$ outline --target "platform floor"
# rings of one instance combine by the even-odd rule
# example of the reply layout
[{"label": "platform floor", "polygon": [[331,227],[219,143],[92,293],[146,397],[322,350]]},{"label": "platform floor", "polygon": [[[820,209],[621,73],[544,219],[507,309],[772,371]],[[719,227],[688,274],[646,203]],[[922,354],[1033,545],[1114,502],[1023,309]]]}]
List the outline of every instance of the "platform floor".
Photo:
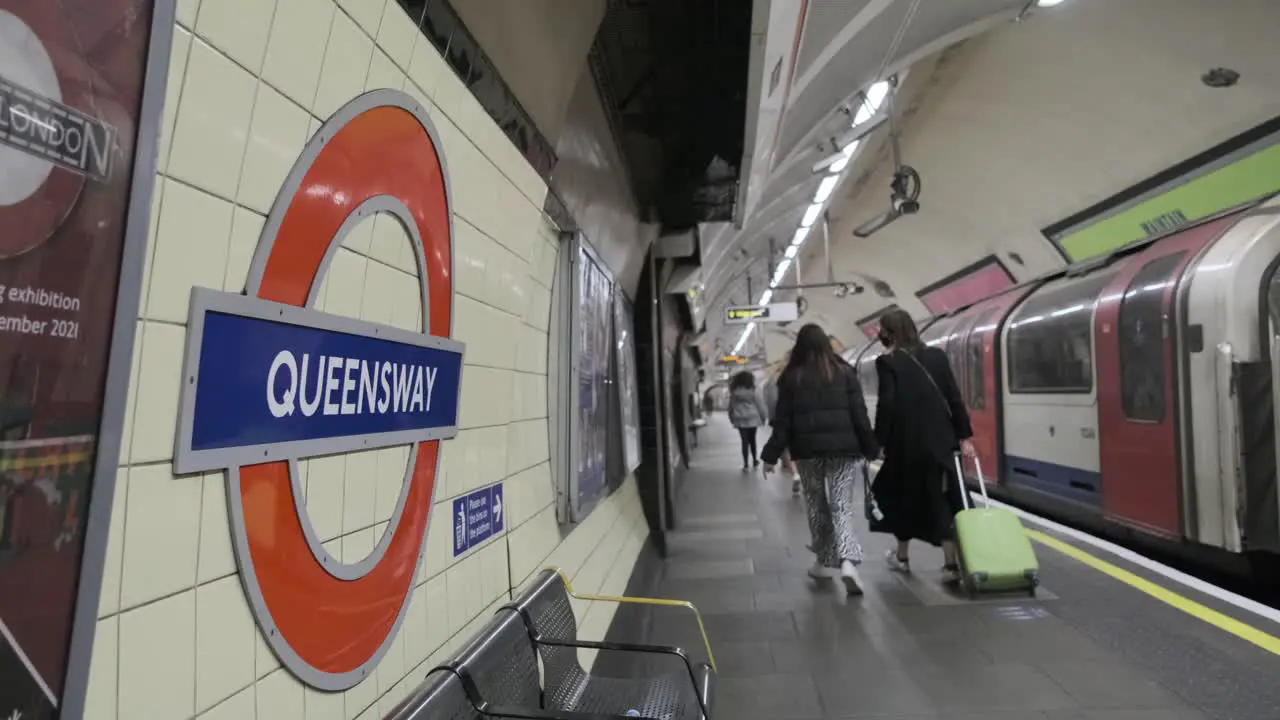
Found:
[{"label": "platform floor", "polygon": [[[1040,595],[969,600],[946,591],[940,583],[941,551],[923,546],[913,548],[913,576],[893,574],[882,561],[891,537],[862,534],[868,558],[862,569],[866,595],[849,599],[833,581],[814,582],[804,572],[812,562],[802,502],[778,476],[741,472],[736,435],[723,414],[716,414],[700,433],[700,443],[676,504],[679,522],[665,562],[647,548],[633,576],[628,593],[691,600],[703,612],[721,675],[716,716],[725,720],[875,719],[880,720],[1277,720],[1280,716],[1280,657],[1043,544],[1036,544],[1043,575]],[[609,639],[696,647],[697,631],[691,621],[673,610],[630,608],[617,614]],[[1089,554],[1275,636],[1280,630],[1262,620],[1077,542]]]}]

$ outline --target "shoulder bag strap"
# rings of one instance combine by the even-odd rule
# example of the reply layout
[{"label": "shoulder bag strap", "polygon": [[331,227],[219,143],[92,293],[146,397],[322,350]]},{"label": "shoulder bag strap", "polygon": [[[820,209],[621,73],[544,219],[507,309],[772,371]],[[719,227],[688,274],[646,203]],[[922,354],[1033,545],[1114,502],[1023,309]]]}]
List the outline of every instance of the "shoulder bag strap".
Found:
[{"label": "shoulder bag strap", "polygon": [[923,365],[910,351],[903,351],[904,354],[918,367],[928,380],[933,387],[945,410],[949,418],[951,417],[951,409],[944,395],[929,371]]}]

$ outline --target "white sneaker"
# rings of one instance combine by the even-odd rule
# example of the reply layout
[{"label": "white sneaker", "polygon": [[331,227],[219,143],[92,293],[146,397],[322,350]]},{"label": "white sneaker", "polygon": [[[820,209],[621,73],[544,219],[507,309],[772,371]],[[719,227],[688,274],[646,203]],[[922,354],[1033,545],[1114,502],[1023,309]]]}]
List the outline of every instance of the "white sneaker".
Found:
[{"label": "white sneaker", "polygon": [[841,578],[846,588],[848,595],[854,596],[863,594],[860,577],[854,564],[849,559],[842,562],[840,573]]},{"label": "white sneaker", "polygon": [[942,571],[942,581],[946,584],[959,584],[961,581],[961,576],[958,568],[948,568],[944,567]]},{"label": "white sneaker", "polygon": [[911,573],[910,568],[909,560],[901,560],[894,549],[889,549],[886,554],[886,561],[891,570],[907,574]]}]

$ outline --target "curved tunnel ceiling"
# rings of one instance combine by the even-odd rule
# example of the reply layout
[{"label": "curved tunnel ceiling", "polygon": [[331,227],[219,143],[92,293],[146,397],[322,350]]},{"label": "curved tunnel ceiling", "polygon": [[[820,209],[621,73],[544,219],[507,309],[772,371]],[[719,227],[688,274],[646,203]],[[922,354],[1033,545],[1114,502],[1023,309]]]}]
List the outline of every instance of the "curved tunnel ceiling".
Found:
[{"label": "curved tunnel ceiling", "polygon": [[[842,170],[826,203],[833,277],[866,288],[839,299],[830,288],[803,291],[808,307],[800,322],[818,321],[847,346],[864,341],[857,322],[894,303],[921,317],[930,314],[916,293],[959,270],[986,261],[1020,282],[1066,263],[1041,229],[1280,114],[1280,48],[1257,28],[1278,25],[1280,9],[1272,0],[1125,0],[1065,0],[1053,8],[1035,8],[1034,2],[878,0],[772,1],[768,27],[754,29],[765,61],[752,63],[753,113],[747,120],[748,157],[739,198],[741,230],[728,223],[703,226],[703,299],[706,321],[704,357],[734,349],[777,357],[788,347],[796,328],[767,324],[759,334],[722,324],[726,304],[759,302],[827,172],[813,173],[813,164],[832,152],[829,139],[849,129],[857,93],[898,71],[902,81],[895,99],[904,162],[918,169],[922,178],[921,210],[864,239],[853,236],[854,228],[887,209],[892,168],[884,126],[865,138]],[[827,281],[828,271],[818,222],[796,253],[800,268],[783,272],[782,285]],[[1200,77],[1214,66],[1234,69],[1243,79],[1231,88],[1209,88]],[[768,91],[776,56],[795,66],[789,89],[786,69],[772,94]],[[806,7],[802,33],[779,15]],[[874,290],[876,280],[893,289],[892,298]],[[792,298],[795,291],[778,291],[773,301]]]}]

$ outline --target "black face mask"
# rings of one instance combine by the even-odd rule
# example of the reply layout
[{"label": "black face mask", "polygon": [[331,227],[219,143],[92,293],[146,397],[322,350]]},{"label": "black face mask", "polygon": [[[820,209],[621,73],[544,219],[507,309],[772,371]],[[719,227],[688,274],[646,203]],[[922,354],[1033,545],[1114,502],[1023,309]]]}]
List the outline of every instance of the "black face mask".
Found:
[{"label": "black face mask", "polygon": [[879,342],[885,347],[889,347],[891,343],[891,339],[888,335],[884,333],[879,333],[878,338]]}]

